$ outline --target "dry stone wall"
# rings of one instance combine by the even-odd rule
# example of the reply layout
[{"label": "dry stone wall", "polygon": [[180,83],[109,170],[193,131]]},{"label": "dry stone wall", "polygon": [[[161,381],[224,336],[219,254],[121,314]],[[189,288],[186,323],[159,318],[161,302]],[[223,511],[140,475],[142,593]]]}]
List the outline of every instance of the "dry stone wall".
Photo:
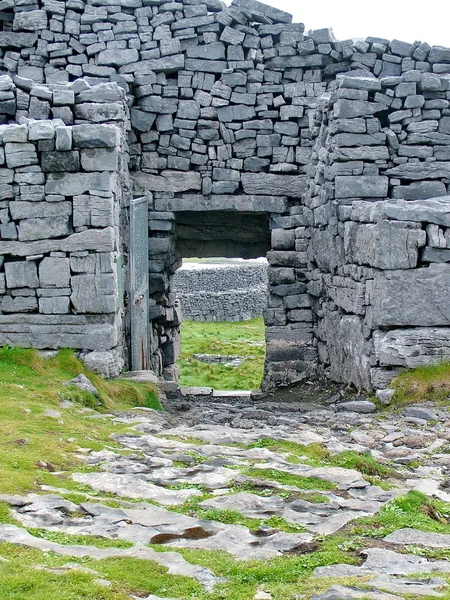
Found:
[{"label": "dry stone wall", "polygon": [[[122,115],[114,124],[92,123],[90,117],[69,127],[59,118],[37,120],[23,116],[18,124],[0,124],[0,263],[2,268],[0,275],[0,343],[49,349],[72,347],[83,351],[89,365],[108,375],[117,375],[123,365],[123,341],[122,300],[119,293],[122,274],[122,234],[125,226],[121,221],[121,208],[127,194],[127,172],[125,132],[125,105],[123,91],[115,84],[107,84],[106,89],[111,97],[115,94],[116,104]],[[20,87],[15,85],[9,76],[0,76],[0,86],[26,105],[25,98],[32,102],[36,88],[50,106],[62,95],[72,108],[81,113],[94,95],[98,100],[106,86],[94,88],[83,82],[65,86],[25,84],[19,80]]]},{"label": "dry stone wall", "polygon": [[[4,285],[0,322],[15,328],[21,323],[20,337],[4,337],[4,343],[36,344],[37,324],[51,322],[58,334],[50,344],[94,349],[72,341],[65,318],[79,323],[108,323],[116,337],[103,345],[109,350],[128,347],[127,296],[122,318],[121,273],[127,290],[127,207],[131,194],[149,196],[150,348],[152,369],[169,380],[175,378],[181,313],[173,289],[173,275],[181,263],[176,243],[182,234],[178,216],[215,211],[267,218],[271,232],[269,260],[269,295],[265,316],[267,328],[266,386],[285,384],[323,372],[335,379],[361,387],[379,386],[401,366],[447,356],[446,330],[450,324],[441,300],[448,295],[446,199],[449,192],[450,136],[450,49],[414,43],[376,39],[337,41],[329,29],[308,32],[288,14],[255,0],[233,0],[230,7],[216,0],[2,0],[0,10],[0,122],[16,129],[19,140],[2,131],[1,170],[1,239]],[[48,295],[42,260],[69,260],[70,280]],[[89,124],[94,141],[100,125],[119,129],[117,144],[79,146],[74,132]],[[77,272],[77,253],[122,255],[125,268],[108,271],[86,264]],[[6,273],[7,263],[35,263],[37,280],[27,265],[25,277]],[[111,235],[107,244],[85,243],[72,247],[72,240]],[[35,202],[43,210],[20,213],[15,210],[17,202]],[[38,127],[53,127],[54,136],[34,139],[29,132]],[[410,300],[423,289],[419,304]]]},{"label": "dry stone wall", "polygon": [[449,150],[450,146],[448,78],[416,71],[401,76],[376,79],[343,77],[316,113],[315,132],[317,136],[312,159],[311,178],[305,197],[305,212],[310,240],[308,251],[310,281],[308,291],[311,297],[320,359],[333,379],[350,382],[361,388],[386,386],[400,367],[412,367],[449,359],[448,329],[450,313],[445,298],[449,288],[449,254],[450,198],[447,194],[450,174]]},{"label": "dry stone wall", "polygon": [[174,291],[180,303],[183,320],[210,322],[235,322],[251,320],[262,316],[267,306],[268,280],[267,271],[267,264],[251,262],[243,264],[219,264],[213,265],[187,264],[175,273],[174,282]]}]

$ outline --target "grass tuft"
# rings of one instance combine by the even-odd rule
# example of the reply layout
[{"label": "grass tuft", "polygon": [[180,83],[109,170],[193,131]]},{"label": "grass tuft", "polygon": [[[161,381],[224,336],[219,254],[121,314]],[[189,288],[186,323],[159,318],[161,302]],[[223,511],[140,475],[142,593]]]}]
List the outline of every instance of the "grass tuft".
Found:
[{"label": "grass tuft", "polygon": [[393,399],[392,406],[399,406],[418,402],[431,401],[448,404],[450,396],[450,362],[444,362],[437,365],[424,366],[404,371],[395,378],[392,383],[392,387],[396,390]]}]

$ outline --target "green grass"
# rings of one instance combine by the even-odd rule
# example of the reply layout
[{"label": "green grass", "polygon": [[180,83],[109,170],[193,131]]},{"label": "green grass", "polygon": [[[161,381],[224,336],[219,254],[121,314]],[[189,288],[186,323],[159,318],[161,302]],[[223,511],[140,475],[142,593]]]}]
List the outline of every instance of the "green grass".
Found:
[{"label": "green grass", "polygon": [[359,518],[352,529],[352,535],[378,538],[383,537],[398,529],[405,528],[413,528],[423,531],[450,534],[450,504],[435,499],[431,499],[418,491],[410,491],[409,493],[394,500],[381,509],[375,516]]},{"label": "green grass", "polygon": [[448,405],[448,399],[450,395],[450,362],[444,362],[437,365],[430,365],[404,371],[393,380],[392,387],[396,390],[393,399],[392,406],[400,406],[413,403],[428,401],[432,401]]},{"label": "green grass", "polygon": [[243,471],[243,474],[249,477],[261,479],[268,479],[279,483],[285,485],[295,486],[303,490],[329,490],[336,489],[336,485],[333,483],[313,477],[302,476],[274,469],[266,469],[248,468]]},{"label": "green grass", "polygon": [[[120,433],[127,430],[127,426],[113,424],[110,419],[92,419],[80,413],[89,399],[74,394],[64,383],[81,373],[87,376],[100,393],[100,405],[97,410],[124,409],[139,405],[160,409],[155,388],[149,384],[140,386],[126,381],[106,381],[87,370],[71,351],[62,350],[54,359],[42,359],[36,350],[2,347],[0,351],[0,383],[1,391],[0,414],[0,492],[5,493],[22,493],[38,489],[39,482],[60,487],[68,487],[73,482],[66,477],[54,473],[74,471],[81,464],[77,456],[79,446],[96,450],[116,445],[110,438],[112,433]],[[73,408],[60,409],[60,398],[69,396],[74,403]],[[45,417],[46,408],[61,412],[61,418]],[[76,491],[76,485],[69,488]]]},{"label": "green grass", "polygon": [[315,443],[307,445],[302,445],[292,441],[284,440],[278,440],[270,438],[262,438],[247,446],[248,449],[255,448],[267,448],[275,452],[287,454],[287,461],[293,463],[303,463],[310,464],[314,466],[331,466],[357,470],[365,476],[382,478],[389,477],[394,477],[397,475],[394,469],[386,465],[378,463],[369,453],[359,453],[352,451],[347,451],[332,455],[321,443]]},{"label": "green grass", "polygon": [[[263,377],[265,353],[265,329],[263,319],[259,318],[250,321],[234,323],[210,323],[183,321],[181,328],[182,352],[178,363],[180,370],[180,385],[185,386],[192,386],[211,387],[222,390],[250,390],[259,388]],[[193,354],[217,354],[231,356],[250,356],[255,358],[248,358],[238,367],[232,367],[221,364],[206,364],[194,359]]]},{"label": "green grass", "polygon": [[134,544],[125,540],[117,540],[96,536],[76,534],[68,534],[60,532],[34,528],[27,528],[28,532],[35,537],[41,538],[50,541],[63,545],[72,545],[93,546],[97,548],[111,548],[109,547],[125,549],[133,547]]}]

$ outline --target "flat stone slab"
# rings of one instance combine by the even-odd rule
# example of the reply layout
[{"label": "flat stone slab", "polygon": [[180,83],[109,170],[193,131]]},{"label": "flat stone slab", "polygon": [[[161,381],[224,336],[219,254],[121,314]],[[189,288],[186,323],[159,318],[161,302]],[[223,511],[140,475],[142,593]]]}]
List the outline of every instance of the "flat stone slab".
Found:
[{"label": "flat stone slab", "polygon": [[313,595],[310,600],[402,600],[399,596],[378,591],[374,591],[367,588],[360,588],[335,585],[322,594]]},{"label": "flat stone slab", "polygon": [[448,583],[444,580],[440,578],[420,579],[395,578],[391,576],[381,575],[367,583],[372,587],[397,594],[409,594],[418,596],[441,597],[442,593],[437,592],[434,588],[443,588],[448,587]]},{"label": "flat stone slab", "polygon": [[[210,550],[222,550],[232,554],[237,560],[268,559],[310,545],[314,537],[308,533],[286,533],[275,530],[272,534],[265,536],[254,535],[247,527],[239,525],[231,525],[210,520],[203,520],[173,512],[161,507],[150,505],[141,505],[137,508],[110,508],[100,504],[86,503],[77,506],[55,496],[42,496],[29,495],[28,497],[10,498],[11,503],[20,504],[13,513],[16,519],[26,527],[42,528],[74,535],[80,534],[98,536],[111,539],[122,539],[143,545],[154,544]],[[86,515],[78,517],[67,517],[68,511]]]},{"label": "flat stone slab", "polygon": [[254,466],[261,470],[263,475],[264,469],[275,469],[292,474],[307,477],[315,478],[337,484],[338,489],[345,490],[353,488],[364,488],[370,485],[365,481],[360,473],[353,469],[347,469],[339,467],[313,467],[306,465],[291,465],[287,463],[283,464],[274,464],[272,465],[258,464]]},{"label": "flat stone slab", "polygon": [[448,548],[450,545],[450,534],[445,534],[430,532],[425,532],[414,529],[405,528],[396,531],[388,535],[384,539],[384,541],[395,544],[406,545],[418,545],[433,548]]},{"label": "flat stone slab", "polygon": [[153,484],[142,479],[135,475],[125,475],[105,473],[74,473],[71,478],[76,482],[88,485],[99,492],[113,493],[120,497],[124,497],[141,499],[152,500],[164,505],[179,505],[184,503],[188,499],[192,497],[201,495],[201,491],[194,489],[170,490]]},{"label": "flat stone slab", "polygon": [[357,566],[344,564],[320,567],[314,569],[314,576],[319,577],[355,577],[373,574],[388,575],[406,575],[419,573],[450,572],[450,562],[444,560],[430,561],[423,557],[410,554],[402,554],[382,548],[371,548],[364,551],[366,556],[366,560],[361,566]]}]

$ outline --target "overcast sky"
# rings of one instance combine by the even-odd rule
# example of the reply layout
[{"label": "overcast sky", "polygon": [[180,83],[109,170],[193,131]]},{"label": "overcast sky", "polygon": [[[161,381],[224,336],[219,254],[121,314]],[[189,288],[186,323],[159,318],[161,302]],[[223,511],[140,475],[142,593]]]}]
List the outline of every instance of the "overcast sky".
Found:
[{"label": "overcast sky", "polygon": [[434,45],[450,46],[450,0],[335,0],[265,0],[266,3],[293,14],[295,22],[305,22],[306,30],[332,27],[337,39],[342,40],[355,37],[362,38],[373,36],[410,42],[418,40]]}]

